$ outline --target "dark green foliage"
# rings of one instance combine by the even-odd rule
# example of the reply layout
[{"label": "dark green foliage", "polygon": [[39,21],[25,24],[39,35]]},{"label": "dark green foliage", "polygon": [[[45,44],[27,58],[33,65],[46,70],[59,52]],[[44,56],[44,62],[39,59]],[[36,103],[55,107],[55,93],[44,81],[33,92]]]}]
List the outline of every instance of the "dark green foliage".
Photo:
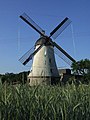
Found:
[{"label": "dark green foliage", "polygon": [[80,84],[78,87],[74,85],[75,84],[59,87],[61,86],[43,86],[31,87],[28,85],[9,86],[8,87],[6,83],[5,85],[1,86],[0,87],[0,120],[90,120],[90,85],[87,86],[85,85]]},{"label": "dark green foliage", "polygon": [[22,72],[17,74],[11,73],[5,73],[5,75],[2,75],[1,79],[3,84],[5,81],[6,83],[11,84],[22,83],[26,83],[27,80],[27,76],[28,72]]},{"label": "dark green foliage", "polygon": [[80,76],[81,74],[82,78],[82,82],[88,83],[90,80],[90,60],[88,59],[84,59],[86,60],[81,60],[77,62],[74,62],[71,67],[72,67],[72,72],[73,70],[74,75],[79,75]]}]

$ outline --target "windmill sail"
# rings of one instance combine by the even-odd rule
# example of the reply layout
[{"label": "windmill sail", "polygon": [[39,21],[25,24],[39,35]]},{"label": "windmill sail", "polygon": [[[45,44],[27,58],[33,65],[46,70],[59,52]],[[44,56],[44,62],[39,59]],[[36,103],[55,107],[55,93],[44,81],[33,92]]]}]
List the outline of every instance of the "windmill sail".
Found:
[{"label": "windmill sail", "polygon": [[72,61],[64,54],[58,49],[55,47],[54,48],[54,53],[59,57],[65,62],[69,65],[71,66],[72,65]]},{"label": "windmill sail", "polygon": [[31,57],[30,59],[30,55],[34,52],[34,46],[24,54],[19,60],[24,66],[26,60],[29,58],[29,60],[33,58]]},{"label": "windmill sail", "polygon": [[34,51],[34,47],[25,53],[19,60],[23,65],[26,65],[31,59],[32,61],[32,59],[37,52],[42,48],[43,44],[40,46],[35,50]]},{"label": "windmill sail", "polygon": [[24,13],[19,17],[23,20],[35,30],[41,35],[44,36],[44,30],[39,27],[26,13]]},{"label": "windmill sail", "polygon": [[50,38],[52,36],[55,40],[63,31],[71,22],[69,18],[66,17],[54,30],[50,33]]},{"label": "windmill sail", "polygon": [[55,46],[55,50],[56,54],[59,54],[57,55],[70,65],[73,64],[71,63],[76,61],[64,50],[57,44],[54,42],[50,40],[51,44]]}]

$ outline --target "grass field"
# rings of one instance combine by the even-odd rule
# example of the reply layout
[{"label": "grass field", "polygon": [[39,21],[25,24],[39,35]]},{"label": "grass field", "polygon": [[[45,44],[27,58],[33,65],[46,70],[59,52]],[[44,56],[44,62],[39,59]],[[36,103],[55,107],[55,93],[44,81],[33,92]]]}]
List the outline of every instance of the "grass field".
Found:
[{"label": "grass field", "polygon": [[7,86],[6,84],[4,85],[0,85],[0,120],[90,120],[90,85],[83,85],[75,86],[74,84],[70,85],[62,86],[43,86],[31,87],[28,85],[27,85]]}]

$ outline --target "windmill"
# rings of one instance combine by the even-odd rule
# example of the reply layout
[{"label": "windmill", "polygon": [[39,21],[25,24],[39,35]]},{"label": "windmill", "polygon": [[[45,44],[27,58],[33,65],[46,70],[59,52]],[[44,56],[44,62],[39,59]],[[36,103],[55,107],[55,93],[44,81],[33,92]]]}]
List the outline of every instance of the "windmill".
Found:
[{"label": "windmill", "polygon": [[33,52],[31,49],[27,52],[19,59],[22,64],[25,65],[33,58],[32,69],[29,74],[28,76],[28,80],[29,80],[31,87],[32,85],[41,84],[51,84],[55,83],[56,84],[60,79],[59,73],[57,67],[55,60],[54,48],[56,48],[58,50],[58,54],[61,55],[61,54],[65,57],[62,57],[63,61],[64,59],[65,61],[70,63],[71,62],[75,62],[75,60],[63,49],[56,43],[52,41],[51,37],[55,39],[54,40],[60,35],[67,26],[71,23],[70,19],[66,17],[50,34],[49,36],[45,35],[45,31],[36,24],[26,13],[24,13],[19,17],[35,30],[40,34],[40,37],[35,43]]}]

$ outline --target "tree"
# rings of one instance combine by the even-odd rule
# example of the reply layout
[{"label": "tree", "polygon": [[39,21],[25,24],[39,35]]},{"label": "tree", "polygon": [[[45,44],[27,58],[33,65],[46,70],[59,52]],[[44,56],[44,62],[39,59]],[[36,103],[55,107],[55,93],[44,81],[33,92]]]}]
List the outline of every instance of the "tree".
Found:
[{"label": "tree", "polygon": [[12,73],[5,73],[5,75],[2,75],[1,80],[3,84],[5,81],[9,84],[22,83],[23,83],[23,84],[27,82],[27,78],[28,72],[21,72],[16,74]]},{"label": "tree", "polygon": [[75,75],[79,75],[83,76],[83,80],[86,82],[89,82],[90,76],[90,60],[88,59],[84,59],[86,60],[81,60],[77,62],[74,62],[71,67],[72,67],[73,74]]}]

